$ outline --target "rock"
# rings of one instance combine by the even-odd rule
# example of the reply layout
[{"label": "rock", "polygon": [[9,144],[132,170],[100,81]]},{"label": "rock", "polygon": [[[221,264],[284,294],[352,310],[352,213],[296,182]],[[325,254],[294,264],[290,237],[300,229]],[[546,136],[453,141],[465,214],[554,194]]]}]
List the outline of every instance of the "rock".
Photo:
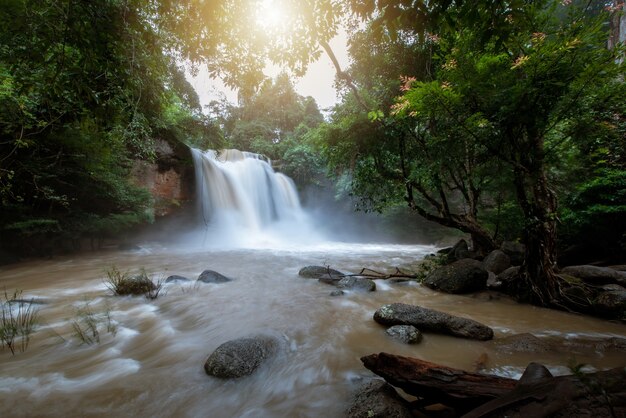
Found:
[{"label": "rock", "polygon": [[606,267],[602,267],[587,265],[580,265],[576,266],[569,266],[564,268],[559,272],[576,277],[592,285],[598,285],[616,283],[622,286],[626,286],[626,272],[616,270]]},{"label": "rock", "polygon": [[330,291],[330,296],[336,297],[337,296],[341,296],[345,294],[346,293],[342,290],[335,290],[331,292]]},{"label": "rock", "polygon": [[266,336],[259,336],[250,338],[243,338],[229,341],[219,346],[209,357],[206,361],[204,367],[205,371],[208,375],[220,378],[235,378],[249,375],[255,371],[264,361],[275,354],[278,347],[278,343],[274,338]]},{"label": "rock", "polygon": [[525,245],[521,243],[510,241],[504,241],[501,245],[501,249],[505,254],[509,256],[511,265],[515,266],[519,266],[523,263],[525,255]]},{"label": "rock", "polygon": [[452,251],[453,247],[444,247],[446,248],[441,248],[441,249],[437,251],[437,254],[443,255],[447,255],[448,254]]},{"label": "rock", "polygon": [[386,326],[399,325],[412,325],[423,331],[428,331],[456,336],[464,338],[482,340],[489,340],[493,338],[493,330],[490,328],[474,320],[458,317],[445,313],[417,306],[398,303],[394,303],[382,307],[375,312],[374,316],[374,320],[379,323]]},{"label": "rock", "polygon": [[374,281],[370,279],[359,277],[346,277],[337,282],[336,286],[340,289],[352,290],[367,291],[376,291],[376,285]]},{"label": "rock", "polygon": [[333,279],[337,278],[341,278],[345,275],[341,272],[330,268],[326,266],[306,266],[301,269],[298,274],[302,277],[314,279],[328,278]]},{"label": "rock", "polygon": [[609,284],[600,286],[601,288],[606,291],[626,291],[626,288],[625,288],[622,286],[615,284]]},{"label": "rock", "polygon": [[211,270],[205,270],[198,277],[197,281],[205,283],[223,283],[228,282],[233,280],[215,271]]},{"label": "rock", "polygon": [[497,275],[505,270],[510,267],[510,257],[500,250],[494,250],[484,259],[482,263],[482,267],[489,272],[493,272]]},{"label": "rock", "polygon": [[386,330],[386,334],[398,341],[408,344],[414,344],[419,343],[422,339],[422,334],[418,329],[411,325],[394,325]]},{"label": "rock", "polygon": [[511,354],[518,352],[543,353],[551,351],[554,351],[554,345],[551,341],[537,337],[535,335],[528,333],[524,333],[520,334],[517,334],[493,340],[489,343],[498,351],[499,351]]},{"label": "rock", "polygon": [[394,388],[383,380],[377,379],[363,385],[359,390],[350,408],[347,413],[348,418],[409,418],[413,417],[408,404],[403,398],[399,396]]},{"label": "rock", "polygon": [[595,309],[600,315],[618,319],[626,319],[626,290],[608,291],[600,293],[593,303]]},{"label": "rock", "polygon": [[523,384],[528,384],[537,382],[542,380],[547,379],[554,377],[550,371],[546,367],[541,364],[534,362],[528,363],[528,365],[519,380],[518,385]]},{"label": "rock", "polygon": [[165,283],[180,282],[187,282],[191,281],[191,280],[185,277],[177,275],[170,275],[165,281]]},{"label": "rock", "polygon": [[317,280],[322,283],[331,285],[336,286],[343,276],[339,277],[340,276],[334,276],[326,275],[325,277],[321,277]]},{"label": "rock", "polygon": [[488,273],[488,278],[486,284],[487,288],[497,290],[503,284],[498,279],[496,274],[490,271]]},{"label": "rock", "polygon": [[457,242],[447,254],[448,262],[454,262],[462,259],[469,258],[471,255],[467,242],[463,239],[462,239]]},{"label": "rock", "polygon": [[514,266],[510,267],[498,275],[495,282],[493,282],[491,286],[489,286],[490,289],[497,290],[506,294],[510,289],[514,288],[514,282],[518,281],[520,276],[519,277],[520,266]]},{"label": "rock", "polygon": [[467,293],[484,289],[486,285],[488,274],[483,268],[479,261],[471,259],[463,259],[437,269],[428,275],[424,281],[423,284],[430,288],[448,293],[460,294]]}]

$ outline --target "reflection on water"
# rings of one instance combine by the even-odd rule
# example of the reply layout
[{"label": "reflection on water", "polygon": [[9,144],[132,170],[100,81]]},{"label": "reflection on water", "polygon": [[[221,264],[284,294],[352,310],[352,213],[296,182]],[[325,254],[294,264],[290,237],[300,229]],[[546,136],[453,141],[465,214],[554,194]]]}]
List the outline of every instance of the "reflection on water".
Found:
[{"label": "reflection on water", "polygon": [[[8,350],[0,351],[0,416],[135,416],[294,417],[340,416],[348,406],[353,390],[368,373],[360,363],[360,356],[382,351],[416,357],[460,368],[473,369],[479,356],[489,354],[485,371],[514,376],[520,373],[529,361],[541,361],[559,373],[567,373],[569,363],[586,363],[597,369],[623,365],[619,353],[605,355],[591,351],[575,355],[567,352],[533,354],[496,352],[486,343],[428,334],[420,345],[408,346],[390,340],[372,318],[373,312],[385,303],[399,302],[416,304],[475,319],[495,328],[496,338],[528,331],[541,336],[605,338],[611,336],[626,337],[625,325],[498,300],[439,294],[414,284],[377,283],[378,291],[369,294],[349,293],[341,297],[329,297],[331,287],[296,275],[302,266],[317,264],[354,272],[364,267],[382,270],[413,263],[431,251],[432,247],[324,244],[313,247],[295,249],[211,251],[192,249],[178,250],[156,247],[133,253],[108,252],[4,267],[0,272],[0,288],[24,290],[24,296],[41,299],[40,314],[43,325],[33,337],[28,351],[12,356]],[[259,333],[275,335],[283,342],[280,354],[250,377],[226,382],[206,376],[202,364],[215,348],[227,340]],[[218,284],[168,284],[165,293],[153,302],[140,297],[112,297],[104,284],[104,270],[114,265],[123,270],[144,267],[157,278],[176,274],[195,279],[202,270],[211,268],[235,279],[232,283]],[[99,343],[82,345],[71,326],[89,311],[99,319]]]}]

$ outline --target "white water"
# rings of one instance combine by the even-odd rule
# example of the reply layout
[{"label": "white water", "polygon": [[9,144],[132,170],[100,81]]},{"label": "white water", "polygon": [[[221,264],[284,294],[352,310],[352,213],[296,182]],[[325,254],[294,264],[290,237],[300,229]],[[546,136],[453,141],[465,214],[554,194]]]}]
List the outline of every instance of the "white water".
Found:
[{"label": "white water", "polygon": [[306,213],[302,210],[295,185],[290,178],[273,170],[270,161],[261,155],[229,149],[218,152],[211,150],[204,152],[196,149],[192,149],[196,175],[196,191],[198,210],[198,232],[194,239],[204,247],[252,248],[283,247],[297,243],[302,245],[322,242],[322,238],[315,232]]}]

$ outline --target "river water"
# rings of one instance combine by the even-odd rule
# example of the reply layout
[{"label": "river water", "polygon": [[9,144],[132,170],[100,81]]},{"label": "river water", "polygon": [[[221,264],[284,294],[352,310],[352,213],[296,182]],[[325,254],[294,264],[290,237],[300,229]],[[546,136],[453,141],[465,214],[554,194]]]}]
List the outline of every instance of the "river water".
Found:
[{"label": "river water", "polygon": [[[568,365],[583,363],[597,369],[624,365],[623,353],[582,352],[574,353],[563,350],[537,354],[500,352],[487,343],[430,334],[419,345],[409,346],[391,340],[372,318],[374,311],[384,304],[396,302],[415,304],[474,319],[493,327],[497,338],[529,331],[540,337],[577,338],[626,337],[625,325],[518,304],[505,299],[439,294],[416,284],[395,284],[377,280],[378,291],[329,297],[332,287],[297,275],[304,265],[328,265],[347,272],[358,272],[363,266],[381,271],[413,264],[435,248],[427,246],[410,246],[327,243],[308,247],[265,249],[187,249],[153,246],[134,252],[112,251],[5,266],[0,271],[0,288],[23,290],[23,298],[37,298],[40,324],[25,352],[0,351],[0,417],[62,416],[113,417],[297,417],[342,416],[357,386],[371,374],[361,365],[360,356],[383,351],[420,358],[450,366],[472,370],[480,357],[487,359],[484,372],[517,377],[530,360],[545,363],[556,373],[568,373]],[[220,380],[206,375],[202,364],[213,350],[228,340],[257,334],[274,335],[283,342],[279,354],[251,376],[235,380]],[[156,279],[176,274],[195,279],[203,269],[215,270],[235,279],[225,284],[170,284],[155,301],[139,297],[114,297],[104,284],[105,270],[113,265],[122,270],[144,268]],[[87,345],[77,337],[71,323],[79,323],[89,316],[97,326],[99,341]]]}]

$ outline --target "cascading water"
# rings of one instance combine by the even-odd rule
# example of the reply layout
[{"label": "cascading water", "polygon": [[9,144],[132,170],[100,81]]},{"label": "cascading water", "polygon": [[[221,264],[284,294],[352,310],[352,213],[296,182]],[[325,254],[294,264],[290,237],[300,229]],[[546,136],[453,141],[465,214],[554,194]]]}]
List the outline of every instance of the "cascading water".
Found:
[{"label": "cascading water", "polygon": [[311,237],[308,219],[302,209],[294,183],[289,177],[272,169],[270,161],[262,155],[231,149],[218,152],[211,150],[205,152],[192,148],[196,177],[196,192],[200,225],[203,232],[202,244],[212,244],[242,246],[254,246],[261,243],[265,245],[285,240],[294,241],[301,237]]}]

